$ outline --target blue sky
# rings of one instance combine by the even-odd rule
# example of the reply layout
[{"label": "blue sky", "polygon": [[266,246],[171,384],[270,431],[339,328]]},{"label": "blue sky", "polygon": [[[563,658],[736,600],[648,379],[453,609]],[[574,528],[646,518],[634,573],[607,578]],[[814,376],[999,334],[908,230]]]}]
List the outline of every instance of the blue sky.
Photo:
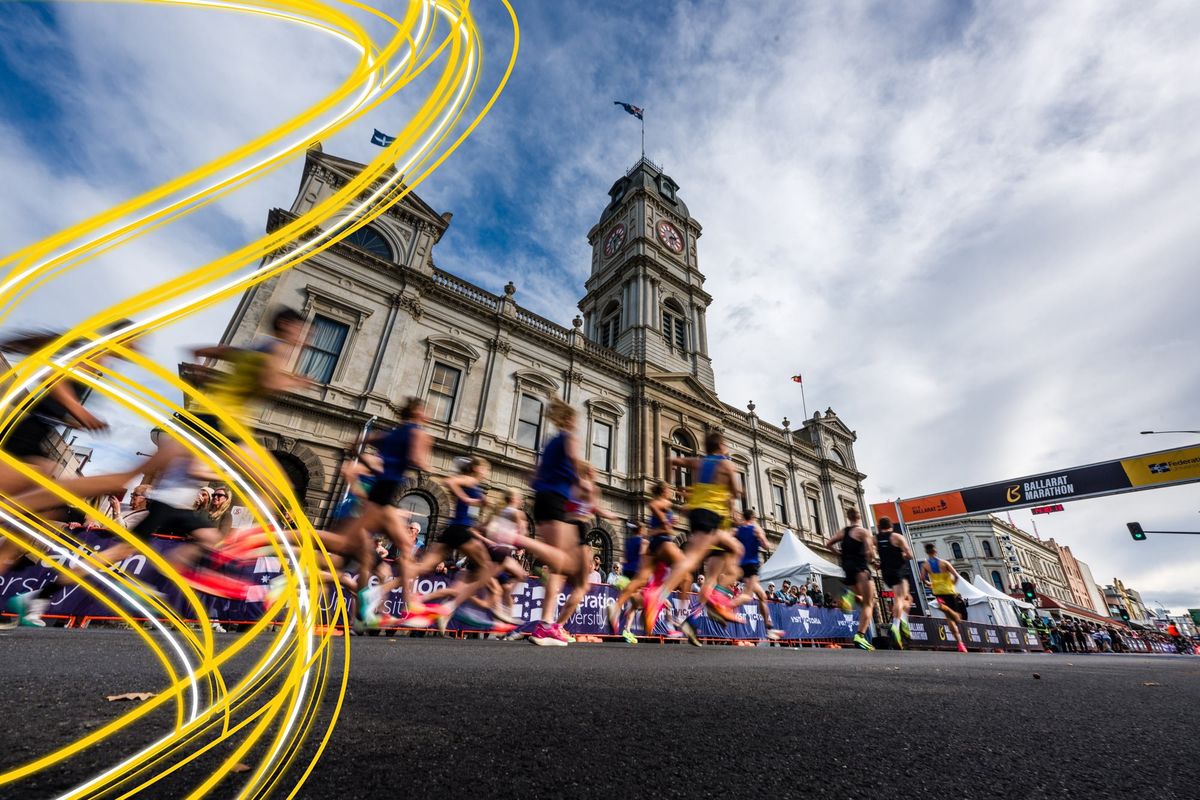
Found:
[{"label": "blue sky", "polygon": [[[789,374],[803,372],[811,410],[832,406],[860,434],[857,453],[871,500],[975,484],[1187,443],[1187,437],[1138,437],[1143,428],[1197,428],[1194,299],[1200,292],[1200,136],[1199,6],[1188,3],[918,3],[521,2],[522,44],[516,74],[498,106],[469,142],[419,192],[431,204],[456,216],[434,256],[439,265],[494,290],[514,279],[520,303],[564,324],[572,318],[589,265],[586,234],[605,204],[607,188],[638,156],[638,122],[611,103],[622,99],[646,107],[648,156],[665,165],[704,231],[699,254],[715,303],[708,314],[718,391],[732,405],[754,400],[769,421],[803,416]],[[191,10],[83,4],[45,7],[6,3],[0,9],[0,167],[13,190],[0,197],[0,238],[19,247],[215,155],[295,113],[333,86],[352,61],[333,42],[306,32]],[[1038,524],[1089,562],[1102,584],[1118,576],[1169,606],[1200,606],[1200,554],[1186,539],[1133,545],[1123,527],[1132,518],[1166,529],[1196,529],[1199,490],[1187,487],[1076,504]],[[99,263],[76,282],[25,304],[18,325],[54,325],[64,306],[118,296],[129,282],[168,276],[260,233],[268,207],[289,205],[300,171],[296,163],[190,222]],[[156,339],[152,352],[166,365],[219,336],[229,309],[208,311]],[[325,151],[359,159],[371,158],[370,127],[395,128],[404,111],[399,105],[325,143]],[[491,71],[507,45],[498,6],[476,0]],[[125,445],[138,432],[121,428],[99,446],[97,459],[121,460],[146,444]]]}]

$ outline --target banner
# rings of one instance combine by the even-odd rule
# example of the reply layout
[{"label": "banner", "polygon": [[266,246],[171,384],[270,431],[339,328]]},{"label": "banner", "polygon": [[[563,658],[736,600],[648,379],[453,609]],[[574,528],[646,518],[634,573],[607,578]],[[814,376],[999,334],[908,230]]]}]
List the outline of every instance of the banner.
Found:
[{"label": "banner", "polygon": [[[954,491],[898,501],[904,524],[1023,508],[1061,501],[1067,501],[1200,481],[1200,445],[1157,452],[1003,481]],[[895,517],[894,503],[876,503],[871,506],[877,521],[880,516]]]},{"label": "banner", "polygon": [[[769,603],[770,625],[762,617],[756,602],[739,607],[746,621],[722,625],[701,614],[691,617],[701,639],[766,641],[768,627],[783,631],[783,641],[828,640],[848,642],[857,628],[858,612]],[[278,558],[262,556],[255,561],[230,568],[230,572],[253,582],[246,603],[200,595],[210,619],[227,623],[255,622],[261,616],[270,582],[281,573]],[[609,585],[592,585],[565,627],[574,635],[609,636],[607,612],[620,593]],[[1036,636],[1019,629],[967,622],[962,625],[969,648],[1018,650],[1040,647]],[[53,591],[47,613],[50,617],[113,618],[117,613],[77,584]],[[0,582],[0,600],[37,589],[55,576],[49,560],[35,563],[24,560]],[[530,580],[512,587],[512,614],[521,624],[518,630],[527,632],[541,618],[546,598],[542,583]],[[120,563],[123,571],[166,593],[165,602],[188,617],[194,617],[179,592],[154,569],[143,555],[134,555]],[[954,649],[943,619],[914,617],[910,621],[913,634],[912,646],[917,648]],[[465,603],[448,626],[451,631],[490,630],[491,618],[487,611]],[[422,596],[446,587],[453,576],[433,574],[420,577],[415,588]],[[682,612],[673,596],[671,609],[663,609],[652,635],[666,637],[671,630],[666,614]],[[116,540],[93,532],[77,534],[88,547],[100,551]],[[393,592],[383,603],[385,613],[398,617],[403,609],[401,592]],[[154,538],[150,545],[164,556],[182,543],[178,540]],[[644,636],[643,616],[639,611],[631,628],[637,636]],[[335,601],[334,588],[328,587],[321,604],[329,608]],[[555,605],[556,611],[566,601],[566,593],[559,593]],[[345,592],[348,603],[354,600]]]}]

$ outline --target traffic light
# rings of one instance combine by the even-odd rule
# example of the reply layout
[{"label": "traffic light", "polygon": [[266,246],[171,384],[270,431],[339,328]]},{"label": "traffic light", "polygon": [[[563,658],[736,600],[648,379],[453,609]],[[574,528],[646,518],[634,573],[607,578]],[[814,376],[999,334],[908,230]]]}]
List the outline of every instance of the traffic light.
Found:
[{"label": "traffic light", "polygon": [[1119,609],[1119,614],[1121,618],[1124,622],[1130,622],[1130,615],[1126,607],[1122,606]]},{"label": "traffic light", "polygon": [[1141,524],[1137,522],[1128,522],[1127,526],[1134,541],[1144,541],[1148,538]]},{"label": "traffic light", "polygon": [[1032,604],[1036,604],[1037,596],[1035,586],[1032,582],[1025,581],[1027,582],[1022,582],[1021,587],[1025,600]]}]

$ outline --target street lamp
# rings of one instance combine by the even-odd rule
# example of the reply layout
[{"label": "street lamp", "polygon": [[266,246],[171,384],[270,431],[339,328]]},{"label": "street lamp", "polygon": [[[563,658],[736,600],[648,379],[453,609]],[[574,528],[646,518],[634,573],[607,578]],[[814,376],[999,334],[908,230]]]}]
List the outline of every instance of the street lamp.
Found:
[{"label": "street lamp", "polygon": [[1141,431],[1140,434],[1143,435],[1170,434],[1191,434],[1200,435],[1200,430],[1170,430],[1166,431]]}]

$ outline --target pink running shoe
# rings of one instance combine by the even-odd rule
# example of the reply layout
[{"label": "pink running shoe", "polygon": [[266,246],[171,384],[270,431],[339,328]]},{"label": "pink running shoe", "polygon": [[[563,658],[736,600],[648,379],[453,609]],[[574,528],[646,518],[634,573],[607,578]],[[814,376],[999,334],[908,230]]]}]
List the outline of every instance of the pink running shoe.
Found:
[{"label": "pink running shoe", "polygon": [[203,593],[231,600],[246,601],[250,583],[206,568],[190,569],[181,567],[178,571],[181,578],[193,588]]},{"label": "pink running shoe", "polygon": [[958,652],[963,653],[967,653],[968,651],[964,644],[961,642],[959,642],[957,648]]},{"label": "pink running shoe", "polygon": [[533,633],[529,636],[529,640],[534,644],[540,646],[565,646],[568,644],[565,638],[559,638],[556,634],[555,626],[539,622],[535,627]]}]

